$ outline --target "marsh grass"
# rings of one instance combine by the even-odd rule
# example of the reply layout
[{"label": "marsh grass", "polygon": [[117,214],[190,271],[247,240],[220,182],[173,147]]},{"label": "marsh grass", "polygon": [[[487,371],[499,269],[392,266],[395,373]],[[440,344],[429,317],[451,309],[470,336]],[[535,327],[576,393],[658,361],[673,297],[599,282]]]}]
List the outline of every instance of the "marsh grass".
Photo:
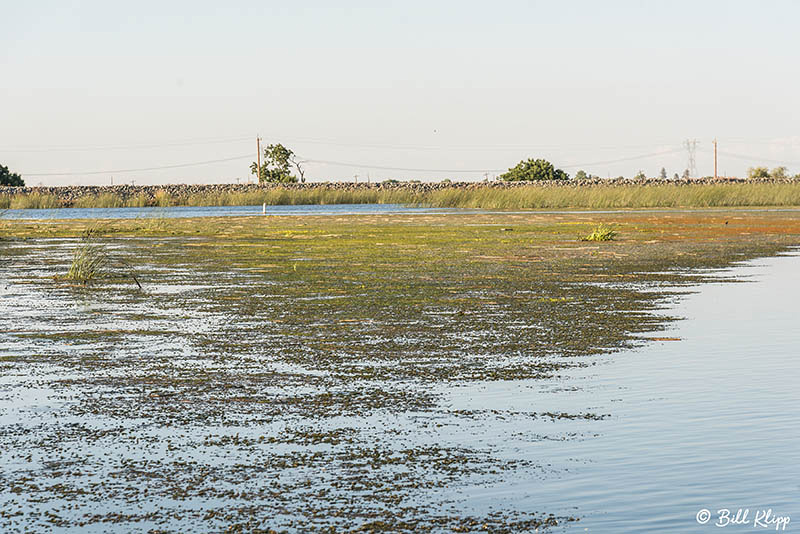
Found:
[{"label": "marsh grass", "polygon": [[800,184],[735,183],[731,184],[668,185],[626,186],[601,185],[597,186],[571,187],[567,186],[555,187],[528,186],[511,189],[448,189],[430,192],[423,203],[432,207],[499,209],[585,209],[713,207],[784,206],[800,206]]},{"label": "marsh grass", "polygon": [[[105,193],[75,200],[75,207],[90,208],[197,206],[276,205],[389,204],[401,204],[441,208],[473,208],[502,210],[517,209],[613,209],[636,208],[670,208],[800,206],[800,183],[741,183],[638,185],[546,186],[525,186],[510,188],[477,187],[473,188],[453,187],[432,191],[421,191],[401,188],[391,189],[348,189],[328,188],[292,189],[281,187],[242,192],[203,192],[190,195],[172,194],[165,190],[159,190],[151,197],[144,193],[126,199],[114,193]],[[0,196],[0,208],[27,209],[63,207],[57,196],[35,193]]]},{"label": "marsh grass", "polygon": [[115,274],[120,274],[119,270],[121,267],[123,277],[132,279],[140,289],[142,288],[131,265],[123,259],[112,256],[107,247],[103,244],[95,243],[94,239],[117,230],[106,221],[98,220],[85,227],[81,233],[81,242],[74,252],[70,267],[63,279],[80,284],[86,285],[113,274],[112,267],[116,266]]},{"label": "marsh grass", "polygon": [[588,235],[580,239],[583,241],[593,241],[597,242],[608,241],[614,240],[617,235],[617,233],[612,226],[608,226],[601,223]]},{"label": "marsh grass", "polygon": [[28,194],[0,195],[0,208],[9,209],[52,209],[62,207],[62,203],[58,197],[54,195],[43,194],[37,192]]},{"label": "marsh grass", "polygon": [[126,204],[120,196],[110,193],[104,193],[96,196],[89,196],[77,199],[74,204],[74,207],[81,208],[113,208],[124,207]]},{"label": "marsh grass", "polygon": [[166,216],[166,211],[164,207],[160,207],[155,209],[150,213],[140,219],[142,222],[142,229],[148,232],[160,232],[166,230],[169,224],[169,221]]},{"label": "marsh grass", "polygon": [[64,279],[86,285],[96,280],[105,274],[105,269],[108,265],[110,260],[106,248],[101,245],[89,243],[83,243],[75,250],[70,268]]},{"label": "marsh grass", "polygon": [[345,204],[415,204],[424,202],[425,198],[423,194],[408,190],[354,190],[320,189],[295,190],[284,188],[275,188],[258,191],[244,192],[208,193],[190,196],[182,203],[192,206],[223,206],[246,205],[322,205]]}]

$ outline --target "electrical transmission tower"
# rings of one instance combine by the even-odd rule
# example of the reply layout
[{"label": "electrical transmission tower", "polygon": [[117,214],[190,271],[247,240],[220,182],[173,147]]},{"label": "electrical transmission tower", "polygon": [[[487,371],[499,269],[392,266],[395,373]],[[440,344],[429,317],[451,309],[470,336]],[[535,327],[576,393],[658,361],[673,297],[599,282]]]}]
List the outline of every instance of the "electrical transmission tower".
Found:
[{"label": "electrical transmission tower", "polygon": [[696,169],[696,154],[697,140],[693,139],[691,140],[687,139],[684,143],[684,147],[688,150],[688,160],[687,169],[689,173],[689,177],[696,177],[697,172]]}]

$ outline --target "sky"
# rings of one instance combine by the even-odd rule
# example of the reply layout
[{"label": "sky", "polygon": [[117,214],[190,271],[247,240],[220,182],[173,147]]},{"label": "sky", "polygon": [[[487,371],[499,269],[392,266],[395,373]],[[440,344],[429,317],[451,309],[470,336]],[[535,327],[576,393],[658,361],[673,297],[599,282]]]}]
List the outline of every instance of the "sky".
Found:
[{"label": "sky", "polygon": [[751,165],[784,166],[800,174],[799,42],[796,33],[800,2],[775,0],[563,1],[293,1],[38,1],[0,0],[0,163],[21,174],[28,185],[204,183],[247,181],[256,153],[256,137],[291,148],[305,163],[310,181],[409,179],[490,179],[523,159],[543,157],[572,174],[580,169],[602,177],[631,176],[640,170],[653,177],[664,167],[670,176],[687,168],[686,139],[697,139],[697,176],[713,174],[713,138],[719,139],[719,175],[742,176]]}]

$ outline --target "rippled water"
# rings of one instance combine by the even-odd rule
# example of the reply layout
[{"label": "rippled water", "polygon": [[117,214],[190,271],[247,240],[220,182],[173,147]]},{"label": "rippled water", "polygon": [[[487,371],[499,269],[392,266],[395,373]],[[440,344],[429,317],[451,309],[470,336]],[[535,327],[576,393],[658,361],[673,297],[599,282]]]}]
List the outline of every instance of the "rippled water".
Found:
[{"label": "rippled water", "polygon": [[[263,214],[263,206],[178,206],[174,207],[79,208],[37,209],[18,209],[8,210],[3,216],[10,219],[128,219],[158,217],[171,218],[194,217],[251,216]],[[415,207],[398,204],[333,204],[331,205],[289,205],[267,206],[266,211],[267,215],[334,215],[420,213],[444,213],[450,211],[460,211],[456,209]]]},{"label": "rippled water", "polygon": [[[527,441],[514,439],[513,428],[485,427],[477,440],[493,440],[499,434],[506,436],[505,452],[510,456],[529,458],[552,467],[551,475],[535,480],[507,480],[502,484],[463,491],[465,497],[479,510],[501,502],[582,517],[568,530],[595,532],[714,532],[718,509],[750,509],[749,525],[728,525],[725,531],[752,532],[754,515],[761,509],[792,518],[787,531],[800,527],[800,387],[800,331],[795,307],[800,298],[800,256],[792,255],[751,261],[724,273],[741,281],[704,285],[682,299],[669,313],[685,317],[669,330],[654,335],[681,340],[656,342],[638,350],[608,355],[594,368],[569,371],[567,380],[556,382],[491,383],[449,394],[455,408],[493,407],[501,410],[588,411],[611,415],[610,421],[573,423],[571,429],[559,424],[559,430],[578,439]],[[703,508],[712,511],[711,523],[699,526],[695,515]],[[464,432],[463,439],[470,440],[472,433]]]}]

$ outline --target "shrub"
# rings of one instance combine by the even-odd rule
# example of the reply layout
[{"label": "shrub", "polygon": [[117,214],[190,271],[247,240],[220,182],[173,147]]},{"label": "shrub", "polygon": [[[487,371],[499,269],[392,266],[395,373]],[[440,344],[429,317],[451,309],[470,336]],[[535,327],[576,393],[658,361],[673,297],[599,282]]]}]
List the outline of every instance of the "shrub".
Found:
[{"label": "shrub", "polygon": [[569,175],[564,171],[560,169],[556,169],[549,161],[542,159],[529,159],[526,161],[522,161],[506,173],[502,174],[499,178],[506,181],[538,181],[565,180],[569,179]]},{"label": "shrub", "polygon": [[770,175],[767,167],[762,167],[752,167],[748,169],[748,179],[758,179],[769,178]]},{"label": "shrub", "polygon": [[777,180],[788,179],[788,174],[786,166],[780,166],[772,169],[770,173],[770,177]]}]

